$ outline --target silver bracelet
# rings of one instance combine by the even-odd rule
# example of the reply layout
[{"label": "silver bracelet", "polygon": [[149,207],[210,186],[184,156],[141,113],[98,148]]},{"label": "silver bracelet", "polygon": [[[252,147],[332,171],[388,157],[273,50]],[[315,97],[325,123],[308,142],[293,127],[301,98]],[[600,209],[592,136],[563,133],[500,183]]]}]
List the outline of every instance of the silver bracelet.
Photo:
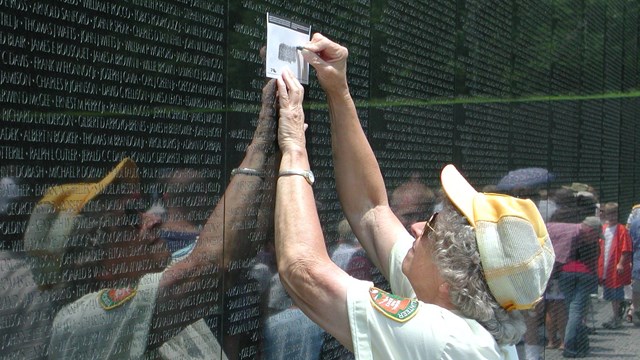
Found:
[{"label": "silver bracelet", "polygon": [[310,170],[294,169],[289,169],[287,170],[280,170],[278,176],[282,176],[297,175],[304,177],[306,181],[307,181],[309,185],[313,185],[315,181],[314,173]]},{"label": "silver bracelet", "polygon": [[261,171],[255,169],[247,168],[235,168],[231,170],[231,175],[233,176],[239,174],[254,176],[257,176],[263,178],[265,174]]}]

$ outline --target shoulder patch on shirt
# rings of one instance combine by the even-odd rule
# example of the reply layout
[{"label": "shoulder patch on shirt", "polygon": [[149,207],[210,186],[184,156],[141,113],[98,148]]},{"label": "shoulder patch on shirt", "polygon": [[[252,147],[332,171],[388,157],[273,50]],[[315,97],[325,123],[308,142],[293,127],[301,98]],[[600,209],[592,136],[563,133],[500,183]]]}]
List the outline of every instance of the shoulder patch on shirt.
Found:
[{"label": "shoulder patch on shirt", "polygon": [[419,307],[419,303],[417,299],[406,298],[395,295],[372,286],[369,290],[370,299],[373,307],[387,317],[398,322],[405,322],[409,320],[417,314]]},{"label": "shoulder patch on shirt", "polygon": [[106,310],[110,310],[120,306],[128,301],[134,297],[137,293],[137,288],[129,286],[124,288],[106,289],[100,291],[98,295],[98,301],[101,307]]}]

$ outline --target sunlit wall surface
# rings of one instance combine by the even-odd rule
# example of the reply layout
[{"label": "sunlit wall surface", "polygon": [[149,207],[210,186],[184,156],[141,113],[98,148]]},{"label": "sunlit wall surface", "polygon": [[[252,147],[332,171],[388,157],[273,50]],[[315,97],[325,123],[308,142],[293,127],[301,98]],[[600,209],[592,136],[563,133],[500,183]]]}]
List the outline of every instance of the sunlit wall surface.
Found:
[{"label": "sunlit wall surface", "polygon": [[[262,49],[266,42],[266,12],[278,14],[304,23],[349,48],[348,78],[360,117],[382,169],[390,196],[397,189],[418,188],[425,199],[414,221],[426,219],[439,201],[439,169],[453,162],[477,188],[532,197],[551,220],[556,190],[573,185],[573,192],[588,191],[596,203],[617,202],[620,221],[624,224],[633,204],[640,202],[638,73],[639,3],[625,0],[509,1],[278,1],[132,0],[126,1],[88,0],[33,1],[0,0],[0,231],[2,250],[0,261],[0,358],[15,359],[71,355],[81,358],[146,356],[175,358],[179,348],[230,359],[269,359],[286,350],[293,359],[300,344],[311,344],[308,358],[348,358],[353,355],[305,319],[284,294],[275,271],[273,248],[273,108],[266,93]],[[330,253],[347,237],[337,227],[343,217],[333,181],[329,120],[324,95],[313,73],[305,95],[308,146],[315,178],[314,191]],[[230,173],[245,160],[259,168],[259,176]],[[366,266],[355,274],[386,286],[379,273]],[[178,263],[163,271],[170,260]],[[401,201],[393,207],[401,213]]]}]

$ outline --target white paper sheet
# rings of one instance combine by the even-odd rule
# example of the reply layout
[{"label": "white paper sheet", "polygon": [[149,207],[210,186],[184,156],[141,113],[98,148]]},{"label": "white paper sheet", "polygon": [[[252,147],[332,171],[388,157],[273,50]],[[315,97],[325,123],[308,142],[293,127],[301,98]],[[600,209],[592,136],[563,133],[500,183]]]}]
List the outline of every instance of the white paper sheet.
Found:
[{"label": "white paper sheet", "polygon": [[266,76],[270,78],[275,78],[279,76],[284,68],[287,67],[294,73],[299,81],[303,84],[309,84],[309,64],[305,62],[300,52],[297,47],[306,44],[310,39],[310,26],[279,16],[267,13],[267,40],[266,63]]}]

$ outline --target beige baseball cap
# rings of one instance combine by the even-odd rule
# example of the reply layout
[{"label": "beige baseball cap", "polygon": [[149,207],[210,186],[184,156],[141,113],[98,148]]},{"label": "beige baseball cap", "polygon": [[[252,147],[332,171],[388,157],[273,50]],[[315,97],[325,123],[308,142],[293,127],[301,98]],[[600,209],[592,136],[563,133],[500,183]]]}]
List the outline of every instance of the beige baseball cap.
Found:
[{"label": "beige baseball cap", "polygon": [[531,309],[541,300],[555,261],[555,254],[544,222],[535,204],[530,199],[521,199],[501,194],[479,193],[472,187],[453,165],[446,165],[441,173],[441,182],[444,190],[450,200],[467,219],[475,231],[477,244],[486,281],[493,296],[502,307],[508,311]]}]

